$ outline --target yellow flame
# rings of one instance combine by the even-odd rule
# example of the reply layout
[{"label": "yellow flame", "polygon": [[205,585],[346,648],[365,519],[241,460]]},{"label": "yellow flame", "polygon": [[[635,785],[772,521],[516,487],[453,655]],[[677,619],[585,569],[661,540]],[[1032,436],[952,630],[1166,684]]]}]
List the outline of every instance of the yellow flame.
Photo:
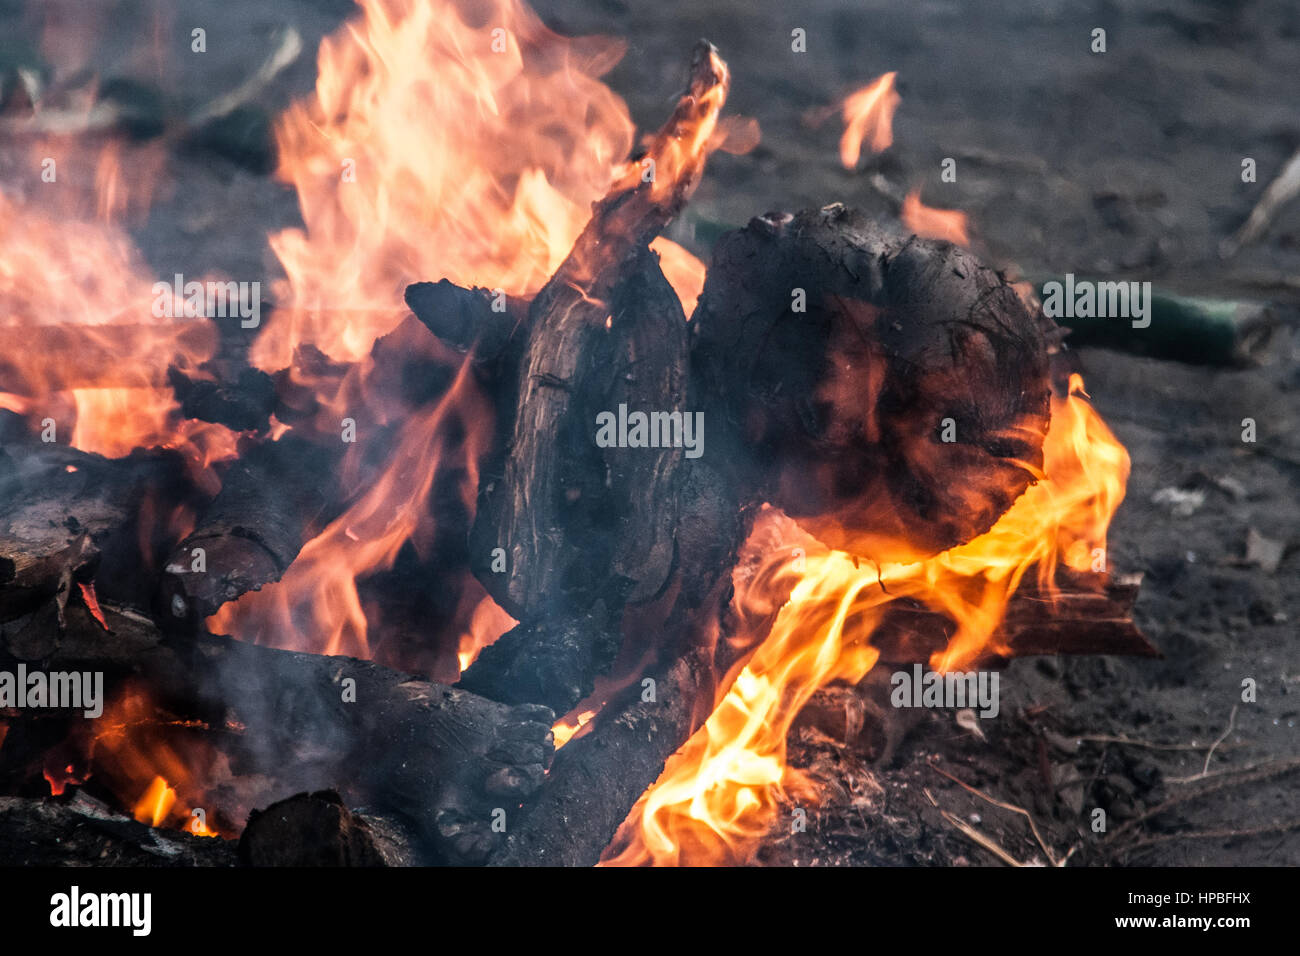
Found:
[{"label": "yellow flame", "polygon": [[[1087,401],[1080,376],[1074,375],[1066,397],[1054,397],[1052,422],[1044,445],[1046,478],[1029,487],[990,531],[966,544],[923,561],[870,567],[841,552],[822,547],[781,514],[769,509],[759,521],[774,523],[785,541],[747,592],[737,589],[737,605],[760,605],[774,593],[790,593],[766,637],[704,725],[666,767],[658,782],[643,796],[607,855],[607,864],[712,864],[744,861],[768,831],[783,793],[801,786],[799,774],[786,765],[786,735],[795,716],[814,691],[832,680],[861,681],[879,657],[869,638],[891,603],[906,596],[950,617],[958,626],[946,648],[932,656],[930,666],[939,671],[961,668],[985,652],[996,652],[995,633],[1007,603],[1026,573],[1036,566],[1041,586],[1049,593],[1058,560],[1081,572],[1091,567],[1095,548],[1104,548],[1108,523],[1122,499],[1129,468],[1128,455]],[[772,534],[772,524],[755,530],[755,535]]]}]

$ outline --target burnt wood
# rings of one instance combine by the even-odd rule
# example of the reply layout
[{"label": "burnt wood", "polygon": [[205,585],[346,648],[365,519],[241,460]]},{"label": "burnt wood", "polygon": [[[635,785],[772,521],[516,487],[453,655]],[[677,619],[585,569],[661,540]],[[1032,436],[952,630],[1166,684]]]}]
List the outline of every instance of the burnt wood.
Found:
[{"label": "burnt wood", "polygon": [[1029,311],[1002,276],[950,243],[898,234],[839,204],[795,215],[769,214],[718,240],[694,319],[693,375],[704,393],[706,412],[735,433],[731,466],[750,496],[779,506],[826,545],[878,560],[917,559],[970,540],[988,529],[1039,472],[1049,416],[1048,323]]}]

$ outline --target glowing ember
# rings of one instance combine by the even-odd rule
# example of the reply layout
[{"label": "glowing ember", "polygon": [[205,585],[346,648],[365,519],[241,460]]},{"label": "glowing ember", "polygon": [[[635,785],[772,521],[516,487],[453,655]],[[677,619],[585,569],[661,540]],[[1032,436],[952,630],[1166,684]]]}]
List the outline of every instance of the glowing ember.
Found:
[{"label": "glowing ember", "polygon": [[[816,689],[833,680],[860,681],[879,656],[868,640],[891,601],[909,597],[951,618],[958,626],[947,647],[928,663],[938,672],[965,667],[982,652],[999,650],[991,643],[1007,602],[1027,572],[1036,566],[1041,589],[1050,594],[1057,561],[1083,572],[1093,564],[1095,548],[1104,548],[1108,523],[1122,499],[1129,466],[1128,456],[1086,400],[1080,377],[1075,375],[1067,397],[1054,398],[1052,423],[1044,445],[1046,477],[1029,488],[989,532],[962,546],[917,563],[859,567],[852,555],[826,549],[778,512],[768,510],[756,525],[752,539],[777,532],[784,544],[750,583],[737,582],[737,607],[761,606],[790,593],[771,630],[704,726],[669,763],[657,783],[641,799],[606,857],[610,864],[708,864],[743,861],[770,827],[782,794],[801,789],[800,776],[785,763],[785,739],[793,718]],[[806,569],[799,573],[790,556],[795,546],[804,549]]]}]

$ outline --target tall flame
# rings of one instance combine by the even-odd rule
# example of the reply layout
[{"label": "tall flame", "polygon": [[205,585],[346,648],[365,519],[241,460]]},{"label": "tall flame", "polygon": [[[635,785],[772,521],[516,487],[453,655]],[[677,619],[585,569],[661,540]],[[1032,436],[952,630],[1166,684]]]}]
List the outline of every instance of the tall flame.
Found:
[{"label": "tall flame", "polygon": [[[466,506],[472,508],[477,482],[477,461],[492,433],[489,408],[463,365],[449,390],[434,406],[412,410],[381,406],[367,382],[372,344],[404,320],[403,289],[412,281],[439,279],[521,295],[535,293],[567,255],[598,200],[617,178],[640,174],[627,159],[635,132],[624,102],[598,79],[623,55],[620,41],[565,38],[549,31],[529,8],[515,0],[361,0],[361,19],[321,43],[315,97],[288,109],[277,125],[281,176],[297,190],[305,228],[284,230],[269,239],[288,277],[276,287],[277,313],[251,349],[251,361],[270,373],[290,365],[299,346],[312,345],[336,360],[356,363],[343,387],[334,379],[319,386],[323,428],[337,429],[341,416],[402,422],[396,448],[379,478],[348,490],[359,497],[350,508],[306,546],[281,581],[222,608],[208,624],[215,630],[284,647],[369,657],[372,650],[356,581],[391,565],[405,541],[434,535],[426,497],[440,469],[457,469]],[[457,663],[461,666],[510,624],[506,615],[465,607]],[[664,239],[656,247],[689,312],[703,282],[703,264]],[[368,447],[363,436],[343,464],[344,474],[362,474]],[[683,162],[692,141],[664,161],[655,182],[670,181],[671,164]],[[695,132],[706,140],[715,130],[711,122]]]},{"label": "tall flame", "polygon": [[[994,636],[1009,598],[1034,567],[1045,593],[1050,593],[1057,561],[1079,571],[1088,570],[1124,493],[1129,457],[1086,400],[1081,377],[1074,375],[1066,396],[1054,397],[1052,422],[1045,442],[1045,477],[1030,487],[987,533],[960,547],[916,563],[859,567],[853,556],[824,548],[776,510],[766,510],[750,539],[777,536],[782,544],[748,585],[738,582],[736,602],[742,620],[762,620],[762,614],[744,612],[789,595],[765,638],[704,725],[669,763],[657,783],[642,797],[606,857],[609,864],[707,864],[743,861],[770,828],[782,793],[800,790],[804,781],[785,762],[785,740],[793,719],[815,690],[833,680],[860,681],[879,658],[869,639],[891,602],[908,597],[950,617],[958,625],[946,648],[933,656],[929,665],[939,671],[963,668],[984,652],[997,652]],[[803,569],[790,557],[795,546],[802,550]]]}]

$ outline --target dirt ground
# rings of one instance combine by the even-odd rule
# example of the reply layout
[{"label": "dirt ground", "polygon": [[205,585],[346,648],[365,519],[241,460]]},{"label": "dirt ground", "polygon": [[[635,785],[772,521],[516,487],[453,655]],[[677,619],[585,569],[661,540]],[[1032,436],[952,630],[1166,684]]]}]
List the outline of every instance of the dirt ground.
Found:
[{"label": "dirt ground", "polygon": [[[679,88],[692,41],[712,39],[733,70],[730,109],[759,120],[763,142],[747,156],[716,155],[686,216],[670,233],[705,258],[717,233],[770,209],[797,209],[839,201],[888,216],[892,204],[870,184],[873,171],[903,187],[919,186],[926,204],[969,212],[980,251],[993,262],[1025,270],[1147,280],[1175,292],[1300,303],[1300,201],[1284,210],[1261,242],[1226,261],[1217,252],[1300,142],[1294,78],[1300,74],[1300,7],[1273,2],[898,2],[687,0],[537,0],[537,11],[559,32],[626,36],[629,52],[608,78],[642,128],[658,124]],[[1088,349],[1078,354],[1093,401],[1133,457],[1127,497],[1113,524],[1108,556],[1114,570],[1146,575],[1135,616],[1165,659],[1045,659],[1014,661],[1003,677],[1003,713],[979,739],[956,725],[950,712],[929,712],[885,767],[810,727],[791,736],[795,762],[827,783],[827,801],[809,812],[807,832],[774,831],[759,861],[786,864],[990,864],[998,859],[957,824],[984,835],[1016,861],[1048,863],[1075,847],[1070,864],[1300,864],[1300,831],[1206,838],[1194,833],[1261,828],[1300,816],[1295,773],[1245,782],[1220,773],[1299,756],[1300,670],[1295,637],[1300,615],[1300,353],[1292,337],[1277,342],[1265,368],[1227,371]],[[264,235],[297,219],[293,196],[271,178],[196,148],[167,159],[171,183],[133,234],[156,273],[275,275]],[[210,54],[184,70],[169,67],[167,95],[192,104],[233,85],[265,56],[278,25],[296,25],[309,52],[352,11],[348,0],[176,0],[168,17],[179,37],[194,23],[207,26]],[[900,73],[894,147],[855,175],[840,168],[837,118],[812,127],[809,116],[888,69]],[[152,13],[102,2],[104,27],[92,63],[106,75],[151,75],[155,65],[140,52]],[[312,88],[314,59],[305,53],[261,102],[271,114]],[[1286,555],[1273,573],[1242,563],[1250,529],[1287,545]],[[938,770],[1036,818],[1046,850],[1020,814],[991,805]],[[1225,782],[1232,785],[1121,828],[1162,803]],[[0,36],[22,32],[20,4],[0,0]],[[1182,510],[1152,499],[1165,488],[1186,492]],[[1088,824],[1096,807],[1108,811],[1108,832],[1093,834]],[[1089,52],[1091,30],[1107,30],[1107,53]],[[944,157],[957,159],[957,182],[939,181]],[[1202,772],[1208,746],[1227,730],[1202,779],[1179,782]],[[1241,162],[1256,159],[1259,183],[1241,182]],[[807,32],[807,53],[791,52],[791,30]],[[1257,421],[1257,442],[1243,443],[1241,421]],[[1257,701],[1241,702],[1242,679],[1257,683]]]}]

